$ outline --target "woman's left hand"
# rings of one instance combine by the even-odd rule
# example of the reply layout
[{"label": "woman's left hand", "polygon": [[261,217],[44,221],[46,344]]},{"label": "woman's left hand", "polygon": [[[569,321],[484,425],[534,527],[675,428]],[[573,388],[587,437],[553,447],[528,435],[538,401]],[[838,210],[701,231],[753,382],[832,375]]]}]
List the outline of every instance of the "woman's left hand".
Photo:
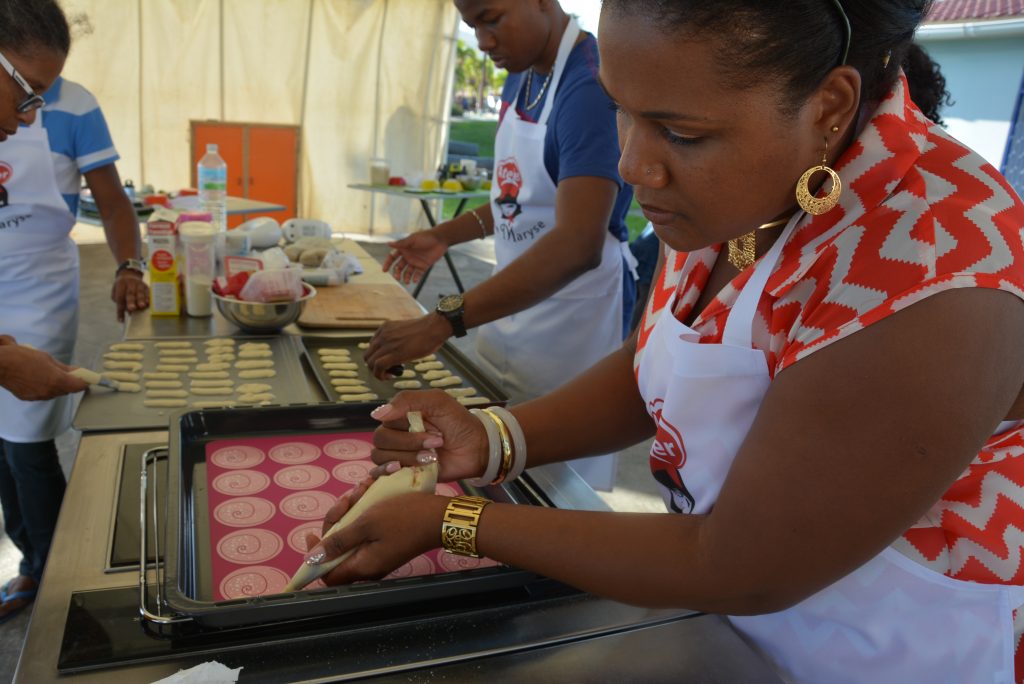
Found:
[{"label": "woman's left hand", "polygon": [[117,305],[117,320],[122,323],[126,311],[130,314],[146,309],[149,305],[149,288],[143,279],[143,275],[132,269],[123,269],[116,276],[111,293],[111,298]]},{"label": "woman's left hand", "polygon": [[[441,523],[447,499],[432,494],[410,493],[371,506],[356,520],[337,533],[320,539],[315,534],[307,534],[306,541],[311,553],[316,546],[326,554],[325,561],[333,559],[355,548],[350,557],[322,578],[328,586],[381,578],[415,557],[439,545]],[[389,468],[397,469],[397,465],[386,464],[375,469],[369,478],[341,498],[327,513],[323,526],[324,533],[344,515],[365,492],[374,479]]]}]

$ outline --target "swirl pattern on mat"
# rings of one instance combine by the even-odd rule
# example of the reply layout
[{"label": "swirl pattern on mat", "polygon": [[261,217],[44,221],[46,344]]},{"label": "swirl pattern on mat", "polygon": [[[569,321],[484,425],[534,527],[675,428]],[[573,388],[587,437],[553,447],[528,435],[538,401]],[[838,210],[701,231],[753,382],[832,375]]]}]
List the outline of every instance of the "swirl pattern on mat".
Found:
[{"label": "swirl pattern on mat", "polygon": [[268,453],[269,458],[278,463],[286,465],[295,465],[308,463],[316,460],[321,454],[320,448],[313,444],[302,442],[289,442],[272,447]]},{"label": "swirl pattern on mat", "polygon": [[225,525],[233,527],[251,527],[260,525],[268,521],[274,516],[276,511],[273,503],[265,499],[257,497],[240,497],[221,502],[214,510],[215,519]]},{"label": "swirl pattern on mat", "polygon": [[368,477],[373,466],[372,462],[362,461],[347,461],[339,464],[332,469],[333,476],[339,481],[355,485],[360,483]]},{"label": "swirl pattern on mat", "polygon": [[330,477],[329,473],[321,467],[310,465],[298,465],[284,468],[274,474],[274,481],[280,486],[287,489],[298,490],[312,489],[320,486],[329,481]]},{"label": "swirl pattern on mat", "polygon": [[274,594],[283,592],[289,578],[282,570],[268,566],[256,566],[237,569],[226,576],[220,583],[220,593],[226,599],[242,598]]},{"label": "swirl pattern on mat", "polygon": [[485,567],[492,567],[500,564],[488,558],[475,558],[443,552],[438,555],[438,560],[444,571],[457,571]]},{"label": "swirl pattern on mat", "polygon": [[230,562],[247,565],[266,562],[277,555],[283,549],[283,542],[280,536],[271,531],[262,529],[246,529],[223,537],[217,544],[217,553],[224,559]]},{"label": "swirl pattern on mat", "polygon": [[366,441],[355,439],[337,439],[326,444],[323,449],[324,453],[333,458],[341,460],[352,460],[369,459],[371,455],[372,445]]},{"label": "swirl pattern on mat", "polygon": [[270,484],[270,477],[260,471],[250,470],[236,470],[218,475],[212,482],[213,488],[220,493],[231,496],[243,496],[256,494],[267,488]]},{"label": "swirl pattern on mat", "polygon": [[222,447],[209,456],[209,460],[216,465],[228,469],[243,469],[256,467],[266,459],[263,451],[255,447],[243,445]]},{"label": "swirl pattern on mat", "polygon": [[279,505],[281,512],[290,517],[301,520],[323,520],[327,511],[336,503],[337,499],[333,496],[325,492],[317,490],[299,492],[287,495],[281,501]]},{"label": "swirl pattern on mat", "polygon": [[306,535],[310,533],[315,535],[319,538],[322,532],[322,522],[307,522],[299,525],[291,530],[287,536],[287,544],[293,550],[301,554],[305,555],[309,549],[306,543]]}]

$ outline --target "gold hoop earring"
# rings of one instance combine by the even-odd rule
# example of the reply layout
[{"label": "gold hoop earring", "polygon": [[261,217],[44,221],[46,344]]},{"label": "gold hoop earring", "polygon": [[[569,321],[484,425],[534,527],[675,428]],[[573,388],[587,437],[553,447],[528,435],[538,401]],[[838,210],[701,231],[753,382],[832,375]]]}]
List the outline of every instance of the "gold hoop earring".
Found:
[{"label": "gold hoop earring", "polygon": [[[842,190],[842,183],[838,174],[832,169],[827,166],[828,140],[826,136],[825,141],[825,148],[821,164],[810,168],[801,176],[796,186],[796,199],[800,207],[809,214],[816,216],[826,213],[835,207],[839,200]],[[831,191],[824,197],[816,197],[810,188],[810,177],[820,171],[827,173],[830,177],[833,183]]]}]

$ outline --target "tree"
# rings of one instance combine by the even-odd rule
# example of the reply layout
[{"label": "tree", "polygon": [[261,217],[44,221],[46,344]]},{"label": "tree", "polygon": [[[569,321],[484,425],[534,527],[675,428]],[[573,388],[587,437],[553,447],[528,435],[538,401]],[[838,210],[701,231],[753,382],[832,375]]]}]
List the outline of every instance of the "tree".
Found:
[{"label": "tree", "polygon": [[456,97],[467,97],[471,94],[476,97],[477,106],[483,103],[488,95],[501,89],[504,83],[506,75],[505,71],[498,72],[488,57],[460,39],[456,45],[455,88]]}]

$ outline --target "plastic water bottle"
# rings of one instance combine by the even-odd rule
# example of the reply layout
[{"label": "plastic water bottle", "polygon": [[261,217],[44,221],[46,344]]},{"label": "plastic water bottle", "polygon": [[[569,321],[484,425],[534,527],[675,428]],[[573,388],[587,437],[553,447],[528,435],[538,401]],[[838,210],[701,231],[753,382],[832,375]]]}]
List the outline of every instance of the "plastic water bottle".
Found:
[{"label": "plastic water bottle", "polygon": [[227,224],[226,217],[226,194],[227,164],[219,154],[217,144],[208,144],[206,153],[197,164],[197,178],[201,210],[211,216],[210,222],[214,229],[215,235],[214,241],[216,258],[215,272],[218,276],[224,273],[224,258],[226,247]]},{"label": "plastic water bottle", "polygon": [[210,213],[212,218],[211,223],[219,233],[226,233],[227,228],[226,215],[226,194],[227,166],[225,161],[219,154],[217,144],[207,144],[206,153],[197,164],[197,179],[200,204],[202,211]]}]

